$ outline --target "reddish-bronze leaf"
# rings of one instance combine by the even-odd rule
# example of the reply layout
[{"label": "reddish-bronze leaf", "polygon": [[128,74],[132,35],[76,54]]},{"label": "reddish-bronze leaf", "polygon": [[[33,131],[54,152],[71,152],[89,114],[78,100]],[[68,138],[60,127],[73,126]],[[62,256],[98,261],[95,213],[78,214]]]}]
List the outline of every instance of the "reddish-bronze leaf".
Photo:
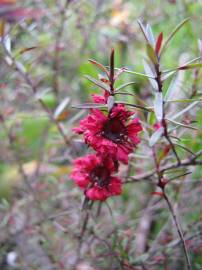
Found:
[{"label": "reddish-bronze leaf", "polygon": [[20,50],[20,54],[22,54],[29,51],[33,50],[37,48],[35,45],[34,47],[24,48]]},{"label": "reddish-bronze leaf", "polygon": [[171,145],[170,144],[166,146],[165,147],[162,151],[158,159],[158,164],[160,164],[160,163],[168,154],[171,148]]},{"label": "reddish-bronze leaf", "polygon": [[100,63],[94,60],[90,59],[89,58],[89,62],[94,65],[95,65],[99,68],[108,76],[109,76],[109,72],[108,71],[105,67],[106,66],[104,66]]},{"label": "reddish-bronze leaf", "polygon": [[158,55],[161,48],[162,43],[163,39],[163,32],[161,32],[158,37],[156,42],[155,51],[157,55]]},{"label": "reddish-bronze leaf", "polygon": [[114,49],[111,50],[110,61],[110,82],[113,82],[114,76]]}]

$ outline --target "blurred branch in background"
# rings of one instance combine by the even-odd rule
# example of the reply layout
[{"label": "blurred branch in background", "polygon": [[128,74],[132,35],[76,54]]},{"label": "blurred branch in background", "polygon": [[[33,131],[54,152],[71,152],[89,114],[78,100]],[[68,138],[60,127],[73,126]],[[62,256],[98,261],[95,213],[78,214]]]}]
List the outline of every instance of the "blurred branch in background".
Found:
[{"label": "blurred branch in background", "polygon": [[61,7],[60,8],[60,3],[59,6],[60,24],[55,39],[56,37],[54,49],[53,66],[53,72],[54,70],[53,79],[53,90],[55,93],[57,98],[59,91],[59,84],[58,80],[60,69],[60,51],[61,41],[64,29],[65,22],[66,16],[66,11],[68,7],[68,5],[73,1],[71,0],[66,0],[65,5]]}]

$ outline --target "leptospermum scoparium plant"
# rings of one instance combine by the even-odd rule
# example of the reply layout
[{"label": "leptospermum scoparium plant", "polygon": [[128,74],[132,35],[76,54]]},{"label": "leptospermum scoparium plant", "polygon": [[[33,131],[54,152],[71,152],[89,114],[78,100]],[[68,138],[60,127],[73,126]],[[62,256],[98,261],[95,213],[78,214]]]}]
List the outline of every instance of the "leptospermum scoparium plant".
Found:
[{"label": "leptospermum scoparium plant", "polygon": [[[93,102],[82,104],[75,107],[91,110],[85,118],[80,121],[80,125],[73,130],[78,134],[82,134],[85,142],[92,150],[92,154],[79,158],[74,161],[74,167],[71,176],[75,183],[84,191],[84,195],[87,201],[103,201],[112,196],[120,195],[122,192],[122,184],[155,176],[157,188],[153,194],[162,197],[166,202],[172,216],[180,238],[184,252],[186,260],[187,269],[191,269],[191,263],[181,227],[177,219],[171,203],[165,191],[166,186],[173,179],[168,179],[165,171],[188,166],[201,164],[198,158],[202,155],[201,151],[193,153],[187,148],[178,143],[179,138],[173,133],[178,127],[189,128],[195,128],[187,124],[176,121],[176,119],[181,117],[192,108],[200,102],[195,92],[189,98],[182,100],[172,100],[173,93],[177,84],[176,75],[178,71],[202,67],[202,63],[196,62],[201,58],[199,57],[173,69],[167,70],[162,70],[161,63],[162,56],[167,48],[171,40],[178,31],[189,19],[186,19],[178,25],[168,37],[164,40],[162,31],[158,36],[156,40],[153,34],[150,25],[145,26],[139,21],[140,28],[146,41],[146,46],[147,58],[144,62],[145,73],[141,73],[129,70],[125,68],[114,68],[114,49],[111,53],[109,69],[96,61],[90,59],[90,63],[99,68],[105,75],[98,80],[89,76],[85,77],[102,90],[102,95],[92,95]],[[150,81],[153,97],[153,106],[144,106],[137,104],[123,102],[115,100],[116,94],[131,95],[127,92],[119,92],[132,83],[127,83],[116,88],[114,85],[119,76],[124,72],[145,77]],[[155,171],[138,176],[131,176],[128,180],[123,182],[118,176],[120,164],[128,164],[129,156],[138,146],[141,142],[140,137],[140,132],[144,137],[144,131],[149,134],[148,145],[151,150]],[[191,102],[191,105],[189,105],[172,117],[168,117],[169,109],[169,105],[174,102]],[[148,128],[151,122],[144,124],[136,115],[136,110],[144,110],[147,119],[153,118],[153,128]],[[185,160],[181,160],[177,148],[182,148],[186,152],[192,153],[191,157]],[[168,78],[172,78],[170,85],[167,90],[164,83]],[[169,154],[172,159],[173,163],[166,163],[166,159]],[[187,173],[182,173],[179,177]]]}]

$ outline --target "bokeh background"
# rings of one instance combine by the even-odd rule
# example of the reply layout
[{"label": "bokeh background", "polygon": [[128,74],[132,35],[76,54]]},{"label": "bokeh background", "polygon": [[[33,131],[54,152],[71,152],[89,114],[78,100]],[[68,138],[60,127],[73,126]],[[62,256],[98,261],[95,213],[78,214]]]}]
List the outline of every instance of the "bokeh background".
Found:
[{"label": "bokeh background", "polygon": [[[107,66],[111,48],[115,49],[115,67],[126,67],[133,71],[144,72],[142,61],[145,57],[145,42],[137,21],[149,22],[156,37],[162,31],[165,37],[185,18],[191,18],[173,39],[162,60],[162,69],[170,69],[201,55],[200,39],[202,34],[202,1],[182,0],[159,1],[89,0],[68,1],[56,0],[37,0],[15,1],[0,1],[0,27],[1,37],[6,45],[0,49],[1,62],[0,71],[0,240],[0,269],[27,269],[75,269],[79,270],[114,269],[186,269],[183,263],[183,254],[172,219],[163,200],[150,194],[155,190],[155,184],[151,180],[124,185],[123,196],[111,198],[101,207],[101,214],[97,216],[98,203],[90,213],[90,219],[84,239],[78,238],[86,213],[81,210],[83,197],[82,193],[72,182],[69,176],[73,160],[89,151],[83,143],[81,138],[72,133],[72,129],[88,111],[72,108],[75,104],[90,102],[92,93],[101,93],[93,84],[84,78],[85,73],[97,78],[98,71],[87,59],[94,59]],[[202,269],[202,237],[201,186],[202,168],[193,166],[186,172],[193,172],[175,181],[167,188],[180,219],[190,253],[193,269],[198,270]],[[194,126],[197,130],[180,130],[178,134],[182,139],[181,144],[195,152],[201,150],[202,131],[202,112],[200,103],[185,114],[183,121],[189,124],[195,120]],[[180,73],[174,98],[199,98],[202,92],[200,70],[196,69]],[[128,175],[134,175],[150,171],[153,167],[150,156],[151,152],[142,134],[142,143],[133,157],[129,166],[121,168],[121,177],[127,180]],[[128,89],[138,97],[121,97],[129,102],[139,102],[143,100],[152,107],[152,93],[150,84],[146,78],[129,74],[123,74],[117,85],[131,81],[137,82]],[[172,105],[169,114],[180,111],[186,104]],[[182,149],[177,149],[182,160],[189,154]],[[139,117],[146,122],[147,118],[142,112],[138,112]],[[58,128],[65,132],[65,138],[59,133]],[[76,260],[80,251],[81,260]],[[82,249],[78,248],[82,241]]]}]

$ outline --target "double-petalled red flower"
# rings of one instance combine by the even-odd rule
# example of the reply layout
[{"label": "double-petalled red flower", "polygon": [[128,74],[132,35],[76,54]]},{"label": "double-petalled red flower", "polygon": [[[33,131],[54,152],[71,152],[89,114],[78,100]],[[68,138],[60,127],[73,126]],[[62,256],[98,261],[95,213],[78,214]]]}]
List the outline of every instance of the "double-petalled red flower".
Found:
[{"label": "double-petalled red flower", "polygon": [[117,168],[116,164],[113,160],[108,157],[104,158],[99,155],[91,154],[84,157],[76,159],[74,162],[74,168],[72,172],[71,176],[77,185],[84,190],[86,197],[92,200],[98,200],[103,201],[107,199],[108,197],[113,196],[120,195],[122,191],[121,183],[121,179],[117,177],[112,175],[112,174],[116,172]]},{"label": "double-petalled red flower", "polygon": [[84,134],[85,142],[100,154],[104,156],[109,156],[114,159],[122,162],[126,164],[128,163],[128,155],[133,152],[134,148],[140,141],[137,135],[142,129],[141,125],[138,118],[134,118],[134,113],[127,110],[123,104],[115,104],[110,113],[106,115],[103,111],[96,109],[91,109],[91,111],[86,118],[80,121],[80,127],[74,129],[75,132],[79,134]]}]

